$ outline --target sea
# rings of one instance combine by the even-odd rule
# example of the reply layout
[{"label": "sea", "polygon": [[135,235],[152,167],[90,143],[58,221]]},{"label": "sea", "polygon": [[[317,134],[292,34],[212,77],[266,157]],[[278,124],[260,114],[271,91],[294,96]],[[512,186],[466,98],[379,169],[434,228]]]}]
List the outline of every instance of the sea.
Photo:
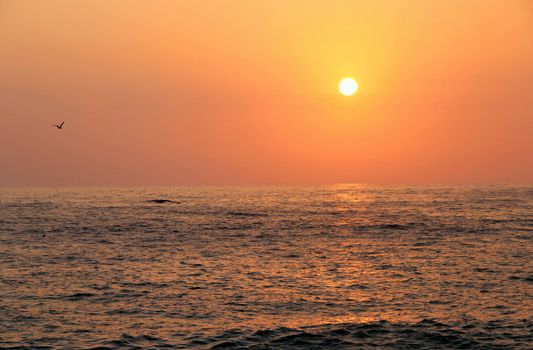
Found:
[{"label": "sea", "polygon": [[533,187],[384,187],[345,184],[319,187],[135,188],[0,189],[0,348],[10,349],[533,349]]}]

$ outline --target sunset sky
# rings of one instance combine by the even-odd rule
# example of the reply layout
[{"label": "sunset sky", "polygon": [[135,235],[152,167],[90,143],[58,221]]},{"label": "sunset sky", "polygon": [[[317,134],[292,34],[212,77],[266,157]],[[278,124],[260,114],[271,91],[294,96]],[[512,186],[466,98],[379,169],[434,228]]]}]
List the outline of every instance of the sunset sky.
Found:
[{"label": "sunset sky", "polygon": [[[0,186],[169,185],[280,185],[348,183],[427,185],[432,184],[533,184],[533,1],[467,1],[215,0],[176,1],[152,0],[50,0],[44,1],[0,0]],[[342,96],[336,85],[347,75],[358,81],[359,89],[354,96]],[[63,131],[50,126],[65,120]]]}]

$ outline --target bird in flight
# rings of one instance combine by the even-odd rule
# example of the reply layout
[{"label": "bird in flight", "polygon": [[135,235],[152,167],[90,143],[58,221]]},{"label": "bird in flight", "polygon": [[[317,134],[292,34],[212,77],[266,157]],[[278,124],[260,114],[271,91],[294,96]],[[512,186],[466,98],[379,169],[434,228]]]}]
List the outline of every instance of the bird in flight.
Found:
[{"label": "bird in flight", "polygon": [[55,125],[55,124],[51,126],[54,126],[58,128],[58,129],[62,129],[65,122],[64,121],[59,125]]}]

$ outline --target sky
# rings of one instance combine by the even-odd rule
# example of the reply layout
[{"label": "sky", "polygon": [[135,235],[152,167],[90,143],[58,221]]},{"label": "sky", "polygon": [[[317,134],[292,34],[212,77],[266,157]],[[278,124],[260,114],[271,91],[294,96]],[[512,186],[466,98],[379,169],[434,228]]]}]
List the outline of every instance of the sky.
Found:
[{"label": "sky", "polygon": [[[0,0],[0,186],[47,186],[314,185],[340,183],[392,185],[438,185],[533,184],[533,1],[451,0],[367,1],[345,0],[175,0]],[[358,81],[359,91],[353,96],[342,96],[336,88],[340,80],[348,75]],[[51,126],[65,120],[63,131]]]}]

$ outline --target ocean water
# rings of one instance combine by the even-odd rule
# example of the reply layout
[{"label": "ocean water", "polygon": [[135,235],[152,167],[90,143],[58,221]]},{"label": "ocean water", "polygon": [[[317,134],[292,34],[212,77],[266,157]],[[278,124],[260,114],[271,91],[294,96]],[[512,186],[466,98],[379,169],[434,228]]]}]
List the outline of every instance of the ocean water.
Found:
[{"label": "ocean water", "polygon": [[[221,349],[533,349],[533,187],[394,188],[339,185],[313,188],[170,188],[122,189],[0,190],[0,348],[100,349],[132,348]],[[168,199],[174,202],[154,203],[151,199]]]}]

